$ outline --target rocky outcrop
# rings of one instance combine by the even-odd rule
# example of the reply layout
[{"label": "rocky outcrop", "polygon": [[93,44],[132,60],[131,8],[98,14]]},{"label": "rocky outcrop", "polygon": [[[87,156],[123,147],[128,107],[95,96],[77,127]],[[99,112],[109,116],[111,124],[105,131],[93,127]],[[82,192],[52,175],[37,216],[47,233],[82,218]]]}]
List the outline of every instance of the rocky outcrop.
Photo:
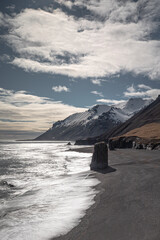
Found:
[{"label": "rocky outcrop", "polygon": [[160,150],[160,140],[156,139],[151,140],[149,139],[143,139],[136,136],[128,136],[130,137],[120,136],[122,137],[117,137],[109,139],[109,148],[113,149],[116,148],[131,148],[138,149],[155,150]]},{"label": "rocky outcrop", "polygon": [[100,143],[96,143],[94,147],[94,153],[93,151],[92,161],[90,166],[91,170],[93,170],[104,169],[108,167],[108,148],[106,143],[104,142],[98,142]]},{"label": "rocky outcrop", "polygon": [[133,146],[133,142],[135,141],[136,137],[128,137],[130,138],[122,137],[119,137],[115,138],[109,139],[109,149],[111,150],[117,148],[132,148]]}]

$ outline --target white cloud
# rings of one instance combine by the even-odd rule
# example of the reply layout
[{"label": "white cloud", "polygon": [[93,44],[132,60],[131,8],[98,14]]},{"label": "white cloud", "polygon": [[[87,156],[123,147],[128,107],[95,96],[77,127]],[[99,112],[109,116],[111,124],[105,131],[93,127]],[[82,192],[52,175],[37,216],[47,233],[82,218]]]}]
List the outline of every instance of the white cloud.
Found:
[{"label": "white cloud", "polygon": [[98,79],[91,79],[91,81],[93,84],[101,86],[101,81]]},{"label": "white cloud", "polygon": [[[156,99],[159,94],[160,96],[160,89],[153,89],[148,86],[141,84],[139,85],[138,86],[138,87],[133,89],[133,91],[129,91],[128,89],[130,88],[127,88],[127,91],[124,92],[124,96],[127,97],[138,97],[147,98],[145,97],[149,98]],[[143,91],[139,90],[139,88],[143,89]]]},{"label": "white cloud", "polygon": [[101,83],[107,80],[99,79],[91,79],[91,81],[93,84],[101,86]]},{"label": "white cloud", "polygon": [[65,0],[57,0],[57,2],[62,4],[69,8],[70,9],[73,7],[74,3],[70,1],[67,0],[63,1]]},{"label": "white cloud", "polygon": [[139,84],[138,86],[140,89],[144,89],[148,90],[153,89],[151,87],[143,84]]},{"label": "white cloud", "polygon": [[92,94],[97,95],[101,97],[103,97],[103,94],[101,92],[95,91],[91,91]]},{"label": "white cloud", "polygon": [[61,85],[57,86],[53,86],[52,89],[53,91],[58,92],[70,92],[70,89],[65,86],[59,86]]},{"label": "white cloud", "polygon": [[125,103],[127,101],[123,100],[119,100],[107,99],[98,99],[97,102],[104,103],[106,103],[110,105],[113,104]]},{"label": "white cloud", "polygon": [[16,91],[0,88],[0,130],[7,131],[15,131],[42,132],[46,130],[51,127],[53,122],[60,120],[62,120],[71,114],[78,112],[81,112],[87,109],[84,108],[79,108],[69,105],[63,103],[59,101],[55,101],[51,99],[34,95],[31,94],[25,91],[20,91],[14,92]]},{"label": "white cloud", "polygon": [[[83,7],[84,6],[89,10],[96,15],[99,15],[100,17],[104,17],[114,22],[120,21],[123,22],[131,22],[129,21],[137,22],[139,18],[139,17],[147,20],[151,20],[157,16],[158,16],[160,8],[159,1],[160,0],[151,0],[153,1],[145,0],[133,1],[127,0],[129,1],[117,0],[90,0],[84,1],[86,0],[75,0],[73,4],[72,2],[72,7],[75,5]],[[65,0],[56,0],[59,2],[65,4]]]},{"label": "white cloud", "polygon": [[127,88],[127,91],[131,93],[135,91],[135,89],[133,85],[133,83],[131,86]]},{"label": "white cloud", "polygon": [[[81,77],[83,78],[90,77],[94,78],[108,76],[124,71],[148,75],[151,79],[160,78],[160,41],[151,39],[151,34],[157,31],[158,25],[154,20],[158,13],[160,6],[157,0],[150,1],[144,0],[139,0],[138,2],[130,1],[111,1],[99,0],[81,1],[77,0],[73,3],[70,1],[59,1],[59,2],[64,4],[70,8],[74,5],[84,6],[95,14],[105,18],[105,22],[93,21],[81,18],[77,19],[67,15],[59,10],[54,10],[49,12],[39,9],[26,9],[13,17],[3,16],[0,15],[0,24],[2,25],[7,23],[9,27],[9,34],[5,35],[5,39],[12,48],[18,54],[11,63],[27,71],[40,72],[44,72],[54,74],[61,74],[73,77]],[[139,11],[141,16],[139,17]]]}]

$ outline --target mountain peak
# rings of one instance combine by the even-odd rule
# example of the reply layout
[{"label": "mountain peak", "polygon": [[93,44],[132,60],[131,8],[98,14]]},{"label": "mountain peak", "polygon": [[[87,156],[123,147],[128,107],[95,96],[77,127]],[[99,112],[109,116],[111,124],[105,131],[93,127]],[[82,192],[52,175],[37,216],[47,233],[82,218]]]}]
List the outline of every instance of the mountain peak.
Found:
[{"label": "mountain peak", "polygon": [[108,109],[109,111],[111,107],[107,105],[103,104],[101,105],[96,105],[92,107],[92,108],[87,111],[92,112],[93,112],[97,114],[97,115],[101,115],[103,113],[108,111]]},{"label": "mountain peak", "polygon": [[129,113],[137,112],[141,109],[145,107],[153,101],[154,100],[149,99],[151,100],[145,100],[141,98],[130,98],[126,103],[123,109],[123,110],[128,112]]},{"label": "mountain peak", "polygon": [[124,122],[131,117],[134,113],[138,111],[145,106],[147,100],[142,99],[138,98],[136,99],[131,99],[128,101],[120,105],[115,105],[109,106],[105,104],[100,105],[96,105],[84,112],[80,113],[76,113],[72,115],[61,121],[54,123],[52,128],[45,133],[36,139],[38,140],[76,140],[82,138],[92,137],[97,136],[103,133],[103,132],[111,130],[114,127],[119,125],[119,124]]}]

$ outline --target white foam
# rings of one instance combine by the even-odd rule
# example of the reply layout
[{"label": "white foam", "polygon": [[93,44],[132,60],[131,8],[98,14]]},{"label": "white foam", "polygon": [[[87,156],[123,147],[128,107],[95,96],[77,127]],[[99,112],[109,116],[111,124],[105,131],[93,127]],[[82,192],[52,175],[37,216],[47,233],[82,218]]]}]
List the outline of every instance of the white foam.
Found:
[{"label": "white foam", "polygon": [[[47,239],[65,234],[78,224],[80,220],[84,215],[86,210],[93,204],[96,191],[93,187],[98,184],[98,180],[89,175],[85,171],[89,170],[89,166],[91,154],[65,151],[70,147],[63,143],[46,143],[41,144],[37,143],[26,143],[22,144],[19,144],[4,146],[3,153],[7,148],[12,155],[11,165],[9,165],[10,169],[7,180],[15,184],[16,188],[12,192],[10,198],[5,200],[5,204],[1,208],[6,215],[0,220],[0,238],[4,240],[10,240],[8,239],[18,240],[22,239],[25,240],[32,239],[36,240]],[[5,159],[9,158],[9,154],[6,150]],[[13,161],[13,155],[15,158]],[[17,163],[17,169],[15,166]]]}]

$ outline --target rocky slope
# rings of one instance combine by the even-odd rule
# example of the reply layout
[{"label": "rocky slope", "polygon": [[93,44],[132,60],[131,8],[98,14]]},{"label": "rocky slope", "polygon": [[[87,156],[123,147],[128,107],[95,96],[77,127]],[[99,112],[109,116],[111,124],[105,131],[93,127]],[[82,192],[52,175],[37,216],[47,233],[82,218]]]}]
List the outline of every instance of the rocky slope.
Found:
[{"label": "rocky slope", "polygon": [[83,138],[84,139],[90,137],[94,137],[103,134],[104,132],[108,132],[116,126],[118,126],[124,122],[132,116],[142,108],[144,108],[149,102],[148,100],[144,100],[140,98],[131,99],[124,103],[119,105],[107,106],[109,105],[97,105],[87,111],[80,113],[76,113],[61,121],[54,123],[52,127],[47,131],[34,140],[75,140]]}]

